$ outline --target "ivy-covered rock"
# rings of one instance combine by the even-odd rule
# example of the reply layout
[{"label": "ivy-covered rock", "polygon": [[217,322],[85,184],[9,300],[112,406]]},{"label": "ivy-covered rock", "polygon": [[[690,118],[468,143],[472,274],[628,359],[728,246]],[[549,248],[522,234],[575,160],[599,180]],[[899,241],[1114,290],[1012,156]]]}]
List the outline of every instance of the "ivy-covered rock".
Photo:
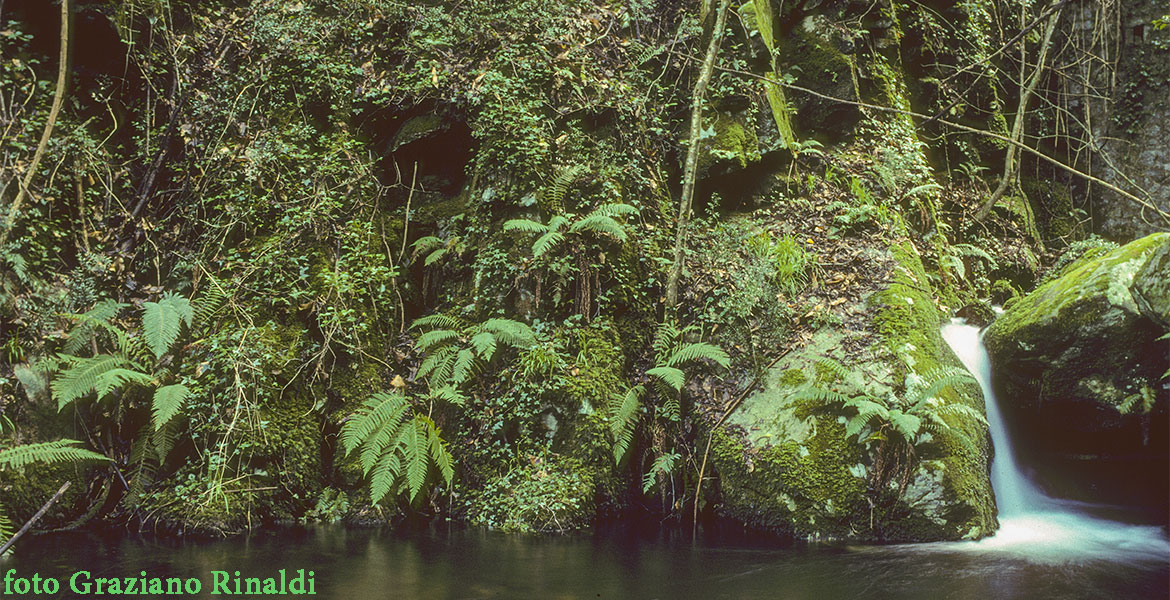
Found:
[{"label": "ivy-covered rock", "polygon": [[[997,392],[1024,435],[1019,436],[1040,462],[1042,479],[1058,493],[1165,506],[1168,391],[1164,375],[1168,368],[1168,342],[1163,338],[1167,331],[1170,281],[1170,234],[1154,234],[1109,251],[1091,252],[1063,269],[1058,276],[1016,302],[988,329],[985,340],[996,375]],[[1151,477],[1163,480],[1160,491],[1148,485]]]}]

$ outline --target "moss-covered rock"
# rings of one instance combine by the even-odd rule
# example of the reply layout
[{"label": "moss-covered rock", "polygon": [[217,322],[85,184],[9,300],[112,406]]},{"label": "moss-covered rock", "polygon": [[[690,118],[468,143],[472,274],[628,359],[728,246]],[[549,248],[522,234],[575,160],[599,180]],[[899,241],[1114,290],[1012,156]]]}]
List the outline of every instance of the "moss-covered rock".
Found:
[{"label": "moss-covered rock", "polygon": [[[986,333],[985,341],[995,369],[997,391],[1026,435],[1020,436],[1040,463],[1045,482],[1061,493],[1107,497],[1115,501],[1166,504],[1165,483],[1156,487],[1157,499],[1150,494],[1150,477],[1165,479],[1168,467],[1166,454],[1168,393],[1163,376],[1168,367],[1168,342],[1157,339],[1167,332],[1167,290],[1170,285],[1170,234],[1154,234],[1113,250],[1091,251],[1062,270],[1059,275],[1011,305]],[[1090,486],[1065,484],[1069,481],[1090,481]],[[1134,496],[1144,490],[1145,499]]]},{"label": "moss-covered rock", "polygon": [[[732,432],[717,431],[712,453],[723,495],[722,513],[747,524],[805,539],[921,540],[976,538],[990,534],[995,528],[995,508],[988,478],[990,449],[985,426],[956,422],[951,426],[962,431],[974,444],[962,445],[955,436],[945,433],[917,447],[917,458],[904,489],[893,495],[889,489],[873,489],[875,456],[857,437],[845,435],[846,409],[837,402],[812,400],[803,392],[807,379],[824,376],[817,365],[824,357],[848,366],[849,373],[832,385],[848,397],[861,391],[880,396],[896,393],[907,372],[926,373],[939,367],[960,364],[938,335],[941,316],[936,311],[919,255],[910,243],[894,246],[884,259],[893,268],[892,283],[862,300],[870,328],[875,332],[878,344],[866,353],[850,352],[848,335],[839,328],[826,325],[811,335],[803,347],[790,352],[766,373],[762,390],[747,398],[728,420]],[[966,385],[947,393],[946,401],[962,402],[982,411],[983,405],[977,386]]]}]

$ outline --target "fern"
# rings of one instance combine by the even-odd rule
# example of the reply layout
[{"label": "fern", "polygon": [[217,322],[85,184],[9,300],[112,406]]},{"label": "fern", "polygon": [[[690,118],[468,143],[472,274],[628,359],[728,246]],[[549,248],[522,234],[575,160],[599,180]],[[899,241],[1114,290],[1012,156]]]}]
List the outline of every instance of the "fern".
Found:
[{"label": "fern", "polygon": [[660,380],[672,388],[676,393],[680,392],[685,382],[685,375],[683,371],[677,368],[668,366],[660,366],[646,370],[646,374],[656,378]]},{"label": "fern", "polygon": [[668,477],[673,472],[676,463],[682,456],[677,453],[670,453],[658,457],[652,464],[643,479],[643,493],[649,492],[656,482],[660,474],[664,477]]},{"label": "fern", "polygon": [[153,378],[148,374],[124,368],[114,368],[100,374],[97,378],[95,384],[96,395],[99,400],[107,396],[115,389],[125,388],[131,385],[148,385],[154,382]]},{"label": "fern", "polygon": [[185,298],[171,292],[166,292],[158,302],[145,302],[142,321],[143,329],[143,334],[149,347],[153,352],[156,359],[161,358],[169,349],[178,337],[183,322],[190,326],[194,317],[194,311],[189,301]]},{"label": "fern", "polygon": [[628,239],[623,228],[616,220],[609,216],[595,214],[591,214],[572,224],[569,230],[570,233],[591,232],[609,234],[619,241],[623,243]]},{"label": "fern", "polygon": [[201,329],[208,326],[214,316],[227,301],[231,295],[226,286],[215,277],[208,275],[209,284],[193,305],[193,327]]},{"label": "fern", "polygon": [[371,500],[376,503],[395,491],[405,487],[411,502],[416,502],[425,488],[428,475],[432,468],[436,469],[443,481],[450,485],[454,478],[453,459],[437,427],[428,417],[414,414],[404,396],[399,392],[380,392],[367,399],[359,410],[348,418],[342,429],[340,440],[347,457],[357,449],[363,473],[370,478]]},{"label": "fern", "polygon": [[641,399],[645,392],[644,386],[639,385],[629,389],[622,395],[614,394],[612,397],[609,423],[614,442],[613,450],[616,462],[621,462],[632,443],[637,423],[638,412],[641,407]]},{"label": "fern", "polygon": [[79,441],[65,439],[51,442],[25,444],[20,446],[0,451],[0,468],[21,469],[30,464],[37,463],[48,465],[71,462],[98,461],[109,461],[107,457],[92,451],[78,447]]},{"label": "fern", "polygon": [[730,367],[730,356],[720,348],[712,344],[706,343],[692,343],[680,347],[670,354],[667,364],[672,367],[699,360],[709,360],[726,369]]},{"label": "fern", "polygon": [[90,358],[83,358],[72,356],[59,356],[63,361],[71,366],[51,381],[50,386],[53,398],[57,401],[59,410],[76,400],[96,391],[102,376],[112,370],[126,367],[137,368],[135,364],[118,354],[103,354]]},{"label": "fern", "polygon": [[0,540],[8,540],[15,532],[15,527],[7,515],[6,511],[2,505],[0,505]]},{"label": "fern", "polygon": [[62,349],[65,354],[73,355],[81,351],[94,337],[99,331],[106,331],[112,333],[116,330],[111,324],[112,320],[129,304],[119,303],[113,300],[108,299],[98,303],[87,312],[71,316],[77,323],[70,332]]},{"label": "fern", "polygon": [[566,169],[562,170],[554,180],[553,184],[545,191],[544,198],[549,208],[560,211],[564,209],[564,205],[563,201],[569,187],[578,177],[585,167],[579,165],[574,165]]},{"label": "fern", "polygon": [[154,393],[152,405],[152,421],[155,431],[159,430],[181,411],[183,404],[191,393],[187,387],[181,384],[174,384],[158,388]]},{"label": "fern", "polygon": [[564,240],[564,235],[558,232],[551,231],[544,234],[538,238],[532,247],[534,257],[538,258],[557,246]]},{"label": "fern", "polygon": [[513,219],[506,222],[503,227],[505,231],[515,231],[529,233],[544,233],[548,231],[548,226],[529,219]]}]

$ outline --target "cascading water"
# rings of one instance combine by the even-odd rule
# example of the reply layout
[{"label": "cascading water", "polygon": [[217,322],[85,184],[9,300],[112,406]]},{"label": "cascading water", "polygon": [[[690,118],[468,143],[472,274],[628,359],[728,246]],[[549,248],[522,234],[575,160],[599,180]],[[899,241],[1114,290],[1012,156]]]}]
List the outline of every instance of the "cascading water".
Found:
[{"label": "cascading water", "polygon": [[1170,544],[1161,528],[1120,523],[1097,518],[1077,510],[1078,504],[1048,497],[1034,485],[1019,467],[998,402],[991,387],[991,366],[978,329],[956,318],[942,329],[942,336],[958,357],[977,380],[983,392],[990,432],[995,451],[992,467],[991,480],[999,513],[1000,528],[994,536],[976,543],[964,544],[964,548],[1005,550],[1020,553],[1035,559],[1110,559],[1133,558],[1162,561],[1170,560]]}]

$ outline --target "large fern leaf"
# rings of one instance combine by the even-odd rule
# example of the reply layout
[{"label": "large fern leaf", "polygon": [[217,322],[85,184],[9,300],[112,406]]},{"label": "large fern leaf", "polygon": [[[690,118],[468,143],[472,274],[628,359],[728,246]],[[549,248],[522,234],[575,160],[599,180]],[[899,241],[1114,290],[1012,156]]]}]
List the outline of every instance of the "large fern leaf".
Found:
[{"label": "large fern leaf", "polygon": [[685,375],[683,371],[677,368],[668,366],[659,366],[646,371],[647,375],[654,377],[662,381],[671,387],[676,392],[681,392],[681,389],[685,383]]},{"label": "large fern leaf", "polygon": [[424,486],[428,469],[428,461],[429,455],[427,433],[427,425],[422,417],[418,416],[403,429],[403,434],[400,438],[403,458],[406,468],[406,477],[410,498],[412,502],[416,501]]},{"label": "large fern leaf", "polygon": [[122,368],[136,368],[134,364],[123,356],[118,354],[101,354],[95,357],[85,358],[62,355],[62,359],[71,366],[60,373],[50,384],[52,395],[57,401],[59,410],[76,400],[96,391],[97,386],[102,375],[112,370]]},{"label": "large fern leaf", "polygon": [[667,478],[674,470],[676,461],[682,457],[679,453],[669,453],[658,457],[652,464],[650,468],[644,476],[643,481],[643,493],[649,492],[657,480],[660,474]]},{"label": "large fern leaf", "polygon": [[194,317],[194,312],[189,300],[171,292],[166,292],[158,302],[145,302],[142,322],[144,336],[149,347],[157,359],[161,358],[168,350],[178,337],[182,324],[185,323],[190,326]]},{"label": "large fern leaf", "polygon": [[459,336],[459,332],[453,330],[443,329],[436,329],[424,333],[418,338],[417,346],[424,352],[428,352],[432,351],[438,347],[456,340]]},{"label": "large fern leaf", "polygon": [[592,214],[575,222],[569,229],[569,233],[589,232],[607,234],[612,236],[620,242],[625,242],[627,238],[626,234],[623,228],[616,220],[611,217],[603,215]]},{"label": "large fern leaf", "polygon": [[533,244],[532,249],[534,257],[538,258],[554,248],[563,241],[564,235],[558,232],[551,231],[540,236]]},{"label": "large fern leaf", "polygon": [[439,313],[425,316],[412,321],[410,329],[425,329],[436,328],[457,330],[463,327],[463,322],[457,318]]},{"label": "large fern leaf", "polygon": [[462,384],[470,379],[476,362],[476,357],[472,350],[464,348],[460,350],[457,354],[452,367],[452,372],[450,380],[453,385],[457,386]]},{"label": "large fern leaf", "polygon": [[435,424],[427,417],[419,417],[425,421],[427,434],[429,452],[431,460],[437,467],[440,475],[449,486],[452,482],[454,477],[454,460],[448,449],[447,442],[441,437],[441,433]]},{"label": "large fern leaf", "polygon": [[528,233],[538,233],[542,234],[548,232],[548,226],[532,220],[526,219],[513,219],[506,222],[502,228],[506,231],[516,231]]},{"label": "large fern leaf", "polygon": [[486,321],[480,325],[479,329],[493,333],[498,340],[504,343],[517,348],[527,348],[536,343],[536,337],[532,330],[526,324],[510,319],[494,318]]},{"label": "large fern leaf", "polygon": [[115,329],[111,324],[112,320],[125,308],[130,305],[109,299],[99,302],[87,312],[72,316],[77,323],[69,334],[63,347],[63,353],[71,355],[78,353],[91,341],[96,333],[103,330],[111,331]]},{"label": "large fern leaf", "polygon": [[481,331],[470,338],[469,342],[477,355],[485,361],[490,361],[496,350],[497,344],[495,335],[488,331]]},{"label": "large fern leaf", "polygon": [[675,367],[690,362],[698,360],[711,360],[725,369],[730,367],[730,356],[719,347],[709,343],[700,342],[687,344],[674,351],[669,357],[666,365]]},{"label": "large fern leaf", "polygon": [[100,374],[95,383],[96,396],[99,400],[104,398],[115,389],[122,389],[132,384],[137,385],[149,385],[154,382],[153,378],[148,374],[126,368],[114,368]]},{"label": "large fern leaf", "polygon": [[154,393],[152,404],[152,421],[156,432],[160,429],[181,411],[183,405],[192,392],[183,384],[173,384],[160,387]]},{"label": "large fern leaf", "polygon": [[109,461],[107,457],[79,446],[81,442],[65,439],[56,441],[26,444],[0,451],[0,468],[21,469],[30,464],[39,463],[48,465],[68,462],[97,461]]},{"label": "large fern leaf", "polygon": [[401,392],[378,392],[366,399],[358,410],[348,418],[342,428],[340,439],[342,447],[347,455],[351,453],[356,449],[374,433],[402,413],[408,403]]},{"label": "large fern leaf", "polygon": [[591,212],[590,216],[598,216],[615,217],[621,215],[630,215],[638,213],[638,209],[630,205],[621,203],[612,203],[603,205]]},{"label": "large fern leaf", "polygon": [[614,395],[611,401],[610,421],[609,425],[614,441],[613,449],[616,462],[620,463],[632,444],[637,423],[638,414],[641,407],[641,399],[645,392],[645,387],[640,385],[631,388],[623,395]]}]

